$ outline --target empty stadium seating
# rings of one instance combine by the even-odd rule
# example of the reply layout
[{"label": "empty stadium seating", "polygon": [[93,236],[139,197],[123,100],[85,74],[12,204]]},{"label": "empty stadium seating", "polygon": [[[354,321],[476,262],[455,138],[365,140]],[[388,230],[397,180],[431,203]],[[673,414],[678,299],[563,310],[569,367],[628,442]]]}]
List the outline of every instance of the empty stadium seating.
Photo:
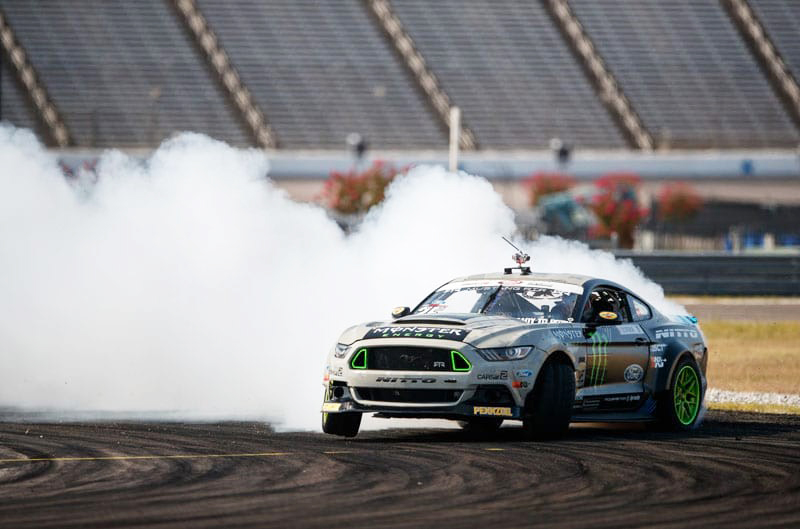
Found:
[{"label": "empty stadium seating", "polygon": [[646,126],[658,141],[665,142],[674,147],[696,148],[711,147],[758,147],[797,146],[798,133],[728,16],[716,0],[639,0],[632,2],[621,0],[570,0],[573,9]]},{"label": "empty stadium seating", "polygon": [[463,109],[464,120],[472,128],[482,148],[547,148],[549,139],[556,136],[579,147],[625,147],[625,142],[547,13],[539,2],[522,2],[511,0],[489,0],[464,2],[460,0],[392,0],[393,8],[454,103]]},{"label": "empty stadium seating", "polygon": [[2,8],[68,126],[76,144],[82,146],[116,146],[129,147],[154,145],[177,130],[199,130],[237,145],[251,145],[252,141],[208,69],[201,54],[194,46],[175,12],[162,0],[137,0],[133,2],[107,2],[103,0],[82,0],[78,2],[56,2],[44,0],[3,0]]},{"label": "empty stadium seating", "polygon": [[795,0],[749,0],[750,5],[762,24],[778,51],[796,79],[800,79],[800,4]]},{"label": "empty stadium seating", "polygon": [[345,137],[352,132],[360,133],[371,146],[387,148],[441,148],[447,144],[446,132],[421,94],[360,0],[273,0],[269,2],[253,2],[245,0],[201,0],[198,4],[229,55],[233,64],[274,128],[281,146],[291,148],[345,148]]},{"label": "empty stadium seating", "polygon": [[[374,149],[444,149],[448,133],[363,0],[195,0],[241,78],[275,132],[280,149],[344,149],[347,134],[358,131]],[[1,8],[79,147],[152,147],[177,130],[197,130],[239,146],[254,145],[253,137],[170,0],[105,1],[3,0]],[[657,145],[675,148],[738,148],[797,147],[800,132],[718,0],[570,0],[569,4]],[[547,149],[550,138],[557,137],[578,148],[625,148],[629,146],[542,2],[515,0],[391,0],[392,8],[453,103],[460,106],[480,149]],[[800,4],[793,0],[748,0],[796,79],[800,74]],[[51,140],[7,62],[2,67],[0,118],[36,130],[45,141]]]},{"label": "empty stadium seating", "polygon": [[0,121],[11,123],[19,127],[23,127],[38,130],[39,123],[33,108],[26,99],[26,96],[23,90],[16,81],[16,75],[11,66],[7,60],[3,60],[0,69]]}]

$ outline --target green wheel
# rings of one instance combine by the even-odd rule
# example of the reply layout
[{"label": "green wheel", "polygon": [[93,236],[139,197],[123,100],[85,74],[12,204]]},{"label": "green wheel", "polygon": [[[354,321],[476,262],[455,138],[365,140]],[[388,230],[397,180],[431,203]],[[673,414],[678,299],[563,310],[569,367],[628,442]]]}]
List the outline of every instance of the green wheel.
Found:
[{"label": "green wheel", "polygon": [[685,426],[689,426],[693,424],[697,417],[700,408],[701,394],[701,387],[699,377],[694,367],[688,364],[684,364],[679,370],[675,378],[675,383],[672,388],[673,402],[676,417],[681,424]]},{"label": "green wheel", "polygon": [[661,430],[684,431],[692,429],[697,425],[703,400],[703,393],[702,376],[695,362],[689,358],[684,358],[676,365],[669,388],[658,397],[656,428]]}]

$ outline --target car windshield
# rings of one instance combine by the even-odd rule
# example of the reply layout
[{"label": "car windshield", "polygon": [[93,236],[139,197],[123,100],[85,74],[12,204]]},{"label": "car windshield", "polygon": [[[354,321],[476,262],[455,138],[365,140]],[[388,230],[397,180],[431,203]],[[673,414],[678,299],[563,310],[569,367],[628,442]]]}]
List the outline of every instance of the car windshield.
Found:
[{"label": "car windshield", "polygon": [[466,281],[446,284],[423,301],[413,314],[438,314],[469,313],[506,316],[523,320],[530,323],[553,321],[569,321],[578,297],[582,290],[580,286],[558,282],[523,280],[481,280],[479,281]]}]

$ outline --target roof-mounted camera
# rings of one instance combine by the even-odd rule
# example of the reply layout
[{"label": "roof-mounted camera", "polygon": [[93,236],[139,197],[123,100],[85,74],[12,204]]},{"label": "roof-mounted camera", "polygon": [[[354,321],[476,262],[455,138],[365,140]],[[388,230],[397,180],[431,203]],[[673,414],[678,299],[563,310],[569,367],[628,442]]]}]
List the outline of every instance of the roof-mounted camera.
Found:
[{"label": "roof-mounted camera", "polygon": [[527,275],[531,274],[531,270],[529,266],[522,266],[526,263],[530,261],[530,255],[524,252],[505,237],[502,237],[504,241],[513,247],[517,252],[512,255],[512,259],[516,262],[518,266],[504,268],[504,274],[512,274],[514,270],[520,270],[521,275]]}]

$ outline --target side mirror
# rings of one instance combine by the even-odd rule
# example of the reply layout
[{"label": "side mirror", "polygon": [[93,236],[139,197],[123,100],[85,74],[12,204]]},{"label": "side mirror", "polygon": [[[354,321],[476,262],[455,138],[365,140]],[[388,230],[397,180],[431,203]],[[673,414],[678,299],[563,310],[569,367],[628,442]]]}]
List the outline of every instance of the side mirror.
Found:
[{"label": "side mirror", "polygon": [[392,314],[393,318],[397,319],[407,315],[411,312],[411,308],[404,306],[400,306],[402,307],[396,307],[392,310]]}]

